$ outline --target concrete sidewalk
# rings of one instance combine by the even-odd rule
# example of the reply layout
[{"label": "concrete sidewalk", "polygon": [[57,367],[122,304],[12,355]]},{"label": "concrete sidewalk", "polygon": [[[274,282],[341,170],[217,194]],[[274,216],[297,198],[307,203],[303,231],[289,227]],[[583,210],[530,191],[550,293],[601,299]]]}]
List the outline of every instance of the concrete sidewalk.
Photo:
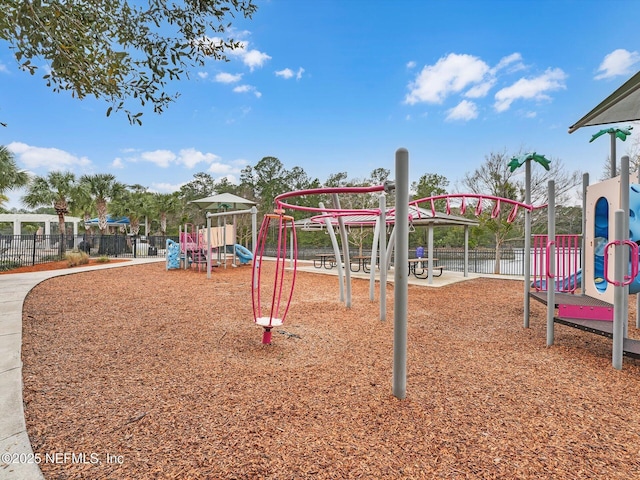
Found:
[{"label": "concrete sidewalk", "polygon": [[21,358],[22,330],[22,316],[23,302],[30,290],[43,281],[53,277],[73,274],[102,269],[115,268],[165,261],[164,257],[152,258],[131,259],[131,261],[95,266],[38,272],[0,275],[0,480],[36,480],[44,478],[35,459],[26,429],[23,405],[22,363]]}]

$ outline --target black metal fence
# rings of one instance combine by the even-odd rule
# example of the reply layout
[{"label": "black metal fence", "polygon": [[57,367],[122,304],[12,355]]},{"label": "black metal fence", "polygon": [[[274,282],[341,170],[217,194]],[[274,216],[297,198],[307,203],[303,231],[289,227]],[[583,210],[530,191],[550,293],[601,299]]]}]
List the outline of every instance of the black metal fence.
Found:
[{"label": "black metal fence", "polygon": [[169,238],[178,242],[178,236],[164,236],[134,237],[126,235],[81,235],[77,236],[69,235],[48,235],[30,234],[28,235],[0,235],[0,270],[7,270],[23,266],[28,266],[55,261],[64,260],[67,252],[74,250],[84,251],[91,256],[96,257],[105,256],[109,257],[130,258],[162,256],[165,252],[166,240]]}]

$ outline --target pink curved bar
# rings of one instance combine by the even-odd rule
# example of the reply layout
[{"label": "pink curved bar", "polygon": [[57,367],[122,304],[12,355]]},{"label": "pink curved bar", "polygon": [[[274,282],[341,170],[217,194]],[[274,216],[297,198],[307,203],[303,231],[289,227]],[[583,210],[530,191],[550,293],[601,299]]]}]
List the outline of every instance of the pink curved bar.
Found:
[{"label": "pink curved bar", "polygon": [[496,201],[491,213],[491,218],[494,219],[500,216],[501,209],[501,205],[500,204],[501,200],[500,199]]},{"label": "pink curved bar", "polygon": [[547,243],[545,250],[546,254],[545,257],[545,268],[547,273],[547,277],[550,278],[555,278],[556,274],[556,273],[551,271],[550,263],[551,257],[550,252],[552,244],[553,245],[555,245],[556,241],[552,240]]},{"label": "pink curved bar", "polygon": [[[604,250],[604,277],[607,282],[615,286],[625,286],[631,284],[637,276],[639,272],[638,258],[639,254],[639,249],[638,245],[630,240],[615,240],[606,244]],[[630,275],[624,275],[624,280],[620,282],[612,280],[608,277],[608,249],[611,247],[617,245],[626,245],[630,247],[631,251],[630,255],[631,271]]]},{"label": "pink curved bar", "polygon": [[330,208],[309,207],[289,204],[282,200],[302,196],[326,194],[355,193],[372,193],[379,192],[384,190],[384,185],[377,186],[363,187],[330,187],[302,190],[289,192],[279,195],[275,198],[276,208],[282,208],[303,211],[324,213],[326,212],[360,214],[367,211],[358,209],[349,210]]},{"label": "pink curved bar", "polygon": [[[259,233],[254,257],[251,282],[252,288],[252,302],[254,321],[264,328],[262,344],[271,344],[271,328],[283,324],[289,309],[295,284],[297,269],[297,240],[293,217],[280,214],[265,214]],[[264,257],[264,253],[271,221],[278,219],[278,233],[276,257],[276,267],[273,286],[271,292],[271,299],[268,318],[263,312],[261,293],[262,289],[262,269]],[[287,298],[283,300],[286,272],[285,264],[288,250],[292,251],[294,260],[293,272],[289,280],[290,284]],[[289,227],[292,233],[292,245],[288,247],[287,242]],[[281,308],[284,302],[284,309]]]},{"label": "pink curved bar", "polygon": [[483,210],[483,206],[482,204],[483,198],[481,197],[479,197],[477,201],[477,204],[475,210],[475,214],[476,216],[480,216],[481,215]]}]

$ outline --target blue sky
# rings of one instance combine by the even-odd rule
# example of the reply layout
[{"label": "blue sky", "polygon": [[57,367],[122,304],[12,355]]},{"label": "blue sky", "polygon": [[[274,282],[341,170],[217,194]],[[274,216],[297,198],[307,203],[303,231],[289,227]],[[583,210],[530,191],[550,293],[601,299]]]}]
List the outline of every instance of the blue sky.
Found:
[{"label": "blue sky", "polygon": [[[9,124],[0,130],[0,143],[12,149],[20,167],[41,176],[52,170],[70,170],[78,174],[112,172],[122,183],[146,185],[151,191],[173,192],[199,172],[238,180],[241,168],[266,156],[278,157],[287,169],[300,165],[312,177],[325,181],[330,174],[345,171],[350,178],[364,178],[376,167],[393,169],[396,148],[408,148],[412,181],[425,173],[437,173],[451,180],[450,191],[465,173],[477,169],[491,152],[535,151],[562,161],[567,169],[588,172],[597,180],[610,151],[607,136],[588,144],[598,127],[583,128],[569,136],[566,129],[640,69],[639,1],[502,0],[498,1],[257,0],[258,10],[253,19],[234,22],[234,34],[246,47],[232,55],[230,63],[211,62],[175,86],[182,96],[160,116],[145,110],[142,127],[130,125],[124,115],[105,116],[108,104],[92,99],[78,101],[66,93],[52,93],[41,78],[43,71],[34,76],[19,71],[7,45],[0,42],[0,120]],[[625,144],[618,144],[619,156],[633,146],[639,127]],[[20,207],[20,191],[12,191],[8,207]]]}]

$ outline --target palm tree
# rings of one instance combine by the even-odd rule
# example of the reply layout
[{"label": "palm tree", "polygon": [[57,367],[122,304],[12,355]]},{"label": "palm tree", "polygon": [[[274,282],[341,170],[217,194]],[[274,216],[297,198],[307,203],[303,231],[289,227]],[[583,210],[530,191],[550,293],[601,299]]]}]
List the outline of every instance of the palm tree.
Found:
[{"label": "palm tree", "polygon": [[156,193],[154,197],[154,210],[159,215],[160,227],[161,233],[163,237],[166,236],[167,224],[167,215],[170,214],[175,213],[179,210],[181,203],[177,191],[176,193],[168,194]]},{"label": "palm tree", "polygon": [[29,180],[28,172],[18,169],[13,153],[4,146],[0,146],[0,206],[8,199],[5,194],[6,191],[25,186],[28,184]]},{"label": "palm tree", "polygon": [[80,179],[80,183],[94,200],[98,216],[98,226],[102,235],[106,234],[107,228],[107,211],[108,202],[119,196],[124,191],[124,185],[116,181],[115,176],[111,174],[96,174],[92,175],[83,175]]},{"label": "palm tree", "polygon": [[140,227],[140,220],[147,214],[149,205],[147,200],[148,196],[145,186],[137,185],[132,185],[127,187],[115,202],[114,201],[110,209],[113,215],[120,217],[128,217],[130,231],[134,236],[138,235]]},{"label": "palm tree", "polygon": [[58,216],[61,239],[59,243],[60,253],[64,252],[64,247],[63,243],[65,230],[65,215],[69,213],[69,207],[77,193],[77,185],[75,175],[70,172],[57,172],[51,172],[45,177],[38,176],[34,178],[27,188],[27,193],[22,197],[22,201],[28,208],[36,208],[42,206],[52,206]]}]

